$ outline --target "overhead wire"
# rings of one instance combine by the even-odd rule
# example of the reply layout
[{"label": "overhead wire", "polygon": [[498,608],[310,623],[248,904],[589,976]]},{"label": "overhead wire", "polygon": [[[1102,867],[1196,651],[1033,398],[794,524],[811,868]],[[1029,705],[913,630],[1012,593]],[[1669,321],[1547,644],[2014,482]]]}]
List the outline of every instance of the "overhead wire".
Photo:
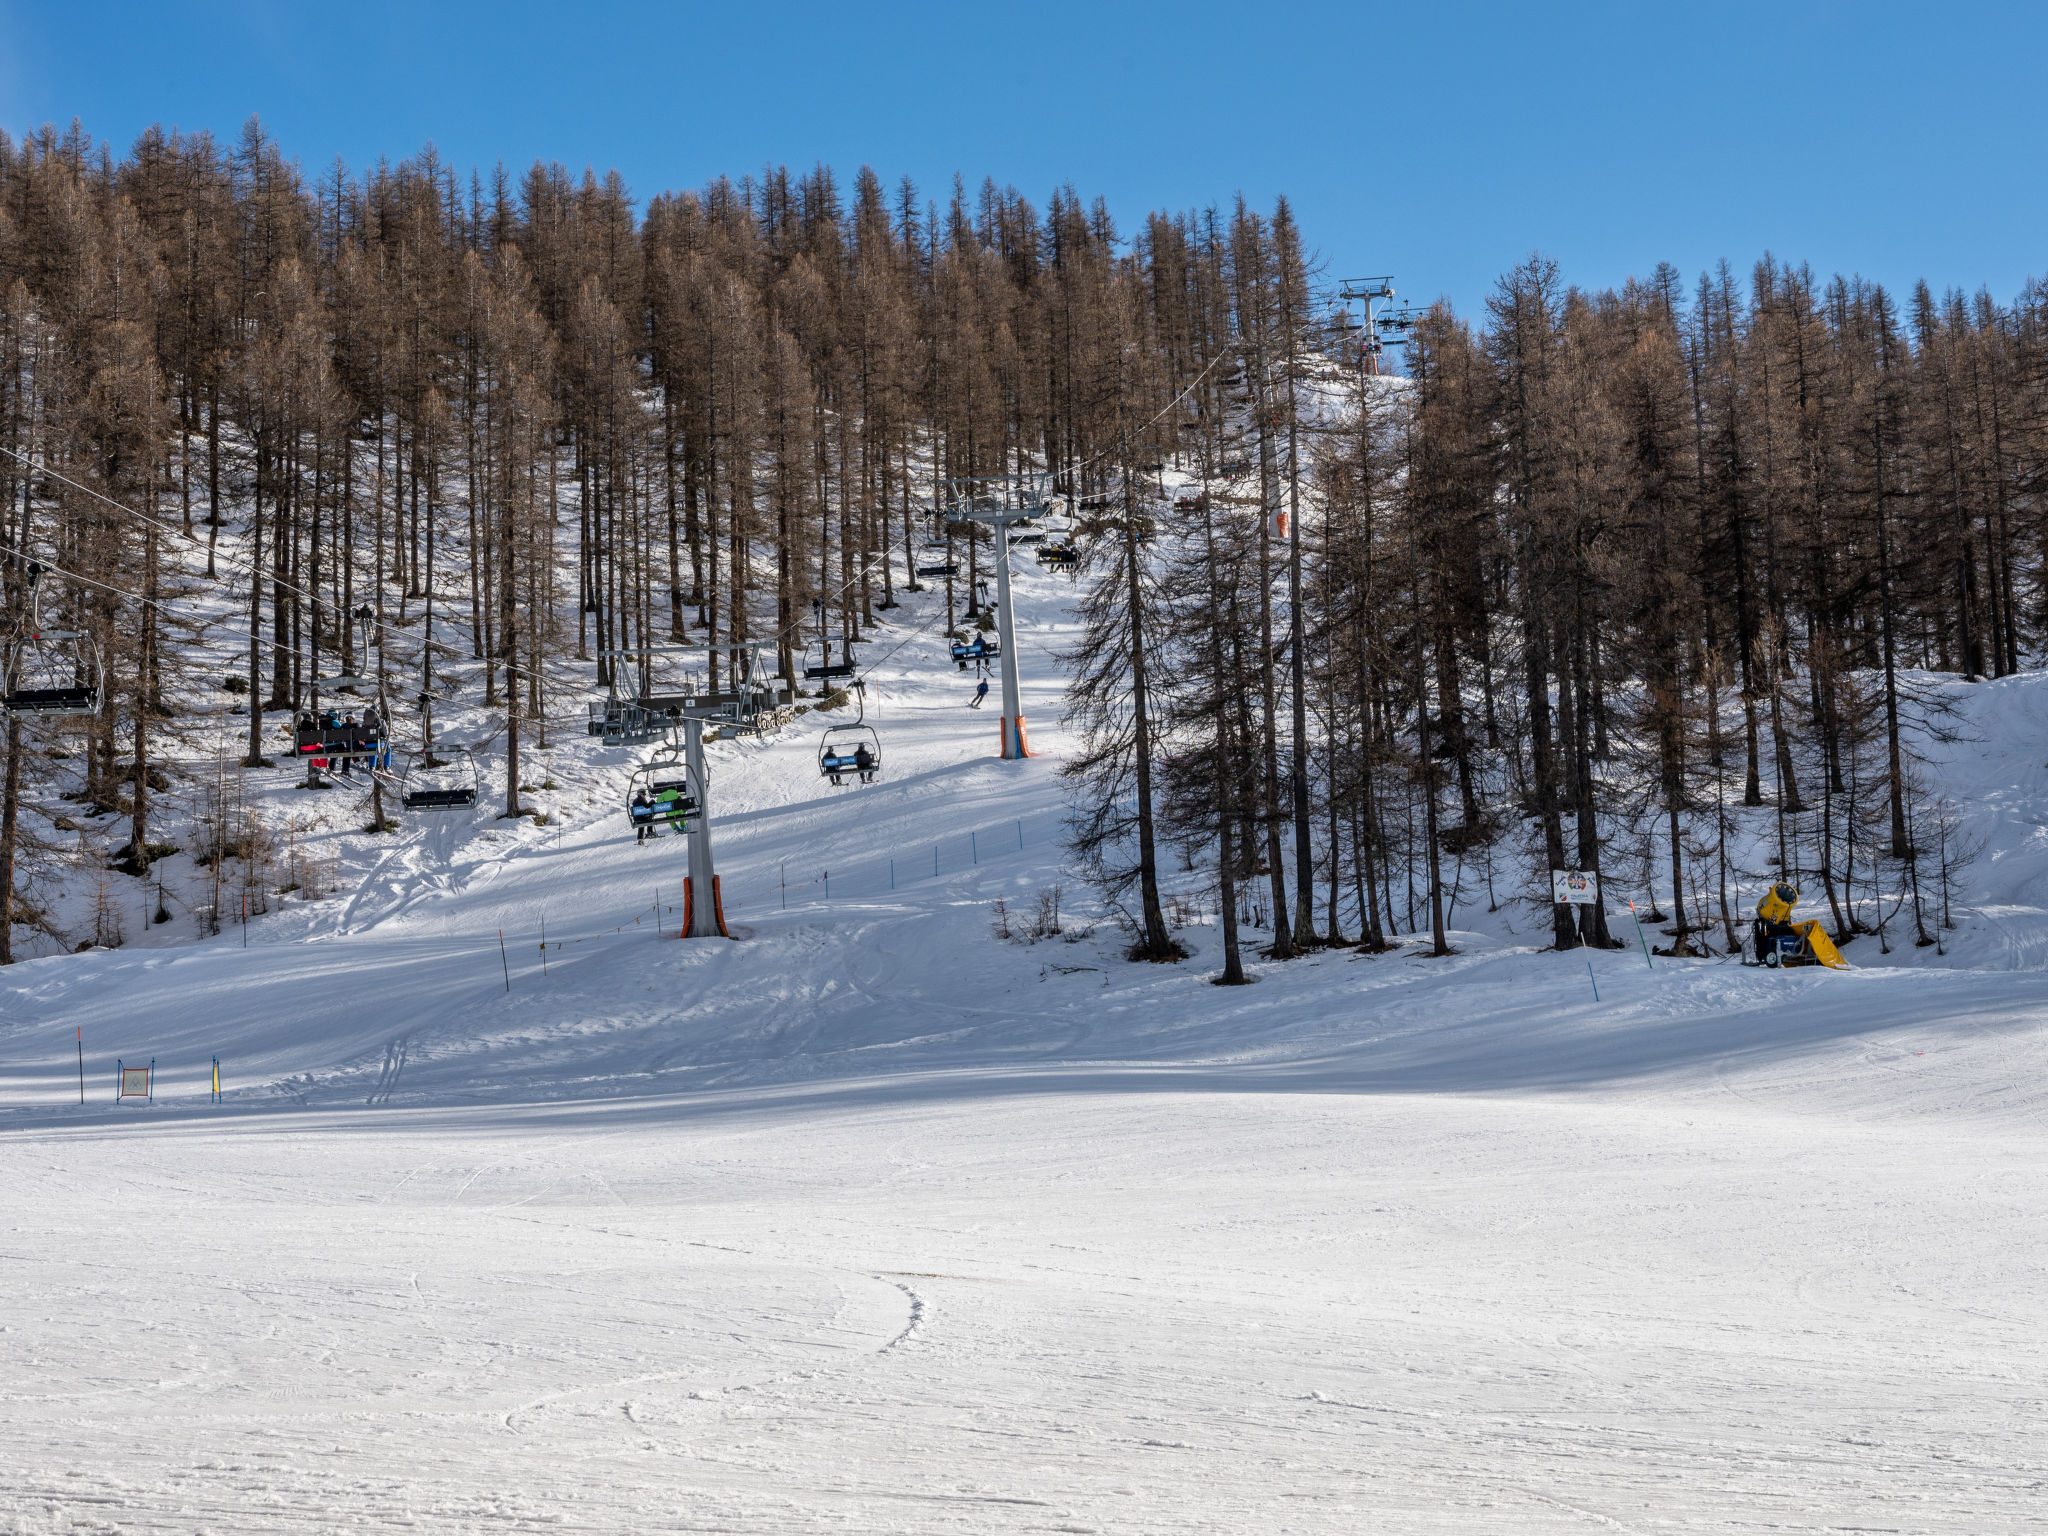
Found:
[{"label": "overhead wire", "polygon": [[[193,532],[133,507],[67,475],[32,456],[0,444],[0,453],[105,505],[185,541],[195,541]],[[214,551],[214,558],[305,599],[317,610],[323,607],[340,618],[340,607],[317,592],[263,570],[258,563],[231,551]],[[69,580],[169,613],[166,600],[141,597],[45,561],[44,568]],[[888,561],[887,549],[878,552],[821,601],[836,600]],[[214,621],[216,626],[239,638],[274,652],[288,648],[253,631]],[[1148,428],[1178,406],[1223,358],[1221,353],[1177,397],[1145,424]],[[858,675],[862,678],[930,627],[937,617],[936,613]],[[552,686],[555,680],[502,657],[494,658],[512,674]],[[783,640],[799,636],[805,622],[800,617],[773,635],[767,643],[779,649]],[[381,651],[384,640],[395,633],[410,639],[381,620],[365,619],[365,628],[378,634]],[[579,718],[573,714],[544,715],[533,717],[541,721],[565,721]],[[1074,467],[1083,469],[1105,455],[1107,450]],[[422,648],[430,643],[422,636]]]},{"label": "overhead wire", "polygon": [[[23,465],[130,516],[189,542],[197,541],[193,532],[145,513],[76,480],[13,449],[0,445],[0,451]],[[344,622],[353,622],[355,614],[342,614],[339,606],[314,591],[300,586],[231,551],[215,551],[215,558],[245,571],[255,579],[301,596],[316,609],[324,607]],[[545,673],[536,673],[505,658],[493,658],[510,673],[548,683]],[[365,626],[379,634],[380,650],[385,637],[396,634],[405,639],[403,632],[380,620],[366,619]],[[422,647],[430,643],[423,636]],[[235,631],[246,636],[247,631]]]}]

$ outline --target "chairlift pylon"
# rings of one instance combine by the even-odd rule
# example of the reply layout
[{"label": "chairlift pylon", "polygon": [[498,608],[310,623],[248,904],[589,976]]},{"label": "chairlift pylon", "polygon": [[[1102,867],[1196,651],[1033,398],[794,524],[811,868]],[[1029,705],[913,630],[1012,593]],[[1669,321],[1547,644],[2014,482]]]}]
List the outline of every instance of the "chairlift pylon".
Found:
[{"label": "chairlift pylon", "polygon": [[[623,647],[602,652],[601,659],[608,664],[606,697],[589,703],[587,731],[609,745],[638,744],[657,740],[686,718],[698,718],[747,734],[775,729],[787,719],[794,700],[788,683],[763,668],[760,654],[769,648],[765,641],[744,641],[715,646],[653,645]],[[708,686],[708,659],[715,653],[728,658],[731,672],[716,692]],[[681,675],[657,681],[653,665],[656,659],[681,658]],[[630,662],[639,675],[632,693],[622,686],[622,662]]]}]

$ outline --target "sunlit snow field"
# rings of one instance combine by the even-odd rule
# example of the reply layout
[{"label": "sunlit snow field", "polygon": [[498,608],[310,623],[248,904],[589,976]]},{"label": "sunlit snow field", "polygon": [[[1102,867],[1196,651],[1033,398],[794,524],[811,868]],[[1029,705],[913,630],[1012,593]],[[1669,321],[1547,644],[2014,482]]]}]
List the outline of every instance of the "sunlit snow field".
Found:
[{"label": "sunlit snow field", "polygon": [[[1216,989],[1213,928],[1186,930],[1197,958],[1174,968],[1123,964],[1113,932],[1024,946],[990,934],[991,901],[1027,902],[1061,875],[1057,647],[1069,639],[1064,580],[1029,573],[1019,609],[1034,762],[995,762],[996,723],[927,629],[882,666],[869,702],[888,754],[881,784],[834,790],[817,779],[813,720],[764,745],[715,746],[710,792],[734,943],[674,940],[682,846],[634,846],[617,801],[634,754],[571,738],[552,753],[554,827],[447,817],[356,848],[343,893],[210,940],[34,960],[0,976],[0,1531],[207,1531],[2021,1531],[2048,1527],[2048,1138],[2044,1138],[2044,676],[1984,686],[1946,775],[1990,841],[1950,962],[1851,945],[1852,973],[1784,975],[1614,951],[1586,959],[1533,952],[1526,909],[1456,935],[1458,956],[1322,954]],[[114,1060],[157,1062],[155,1104],[114,1104]],[[219,1055],[230,1092],[210,1106],[205,1072]],[[77,1106],[76,1030],[83,1030],[88,1104]]]}]

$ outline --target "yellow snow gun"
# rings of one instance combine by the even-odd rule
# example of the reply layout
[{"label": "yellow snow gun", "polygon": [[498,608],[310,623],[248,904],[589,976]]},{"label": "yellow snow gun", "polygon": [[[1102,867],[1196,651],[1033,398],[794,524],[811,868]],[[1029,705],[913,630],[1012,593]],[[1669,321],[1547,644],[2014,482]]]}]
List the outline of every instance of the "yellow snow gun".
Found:
[{"label": "yellow snow gun", "polygon": [[1754,947],[1757,963],[1772,968],[1820,965],[1847,970],[1848,966],[1818,920],[1792,921],[1792,912],[1801,897],[1797,889],[1785,883],[1774,884],[1759,903],[1753,929]]}]

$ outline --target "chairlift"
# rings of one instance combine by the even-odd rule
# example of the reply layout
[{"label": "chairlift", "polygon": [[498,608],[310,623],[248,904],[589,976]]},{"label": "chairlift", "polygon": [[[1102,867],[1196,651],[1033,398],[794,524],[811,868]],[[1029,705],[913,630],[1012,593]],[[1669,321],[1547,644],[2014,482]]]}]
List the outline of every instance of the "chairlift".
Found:
[{"label": "chairlift", "polygon": [[1043,543],[1035,552],[1035,557],[1041,565],[1053,570],[1070,571],[1078,568],[1080,561],[1080,552],[1069,537]]},{"label": "chairlift", "polygon": [[1001,654],[999,638],[991,634],[982,634],[969,641],[954,640],[951,647],[951,654],[960,670],[965,671],[970,662],[983,662],[999,658]]},{"label": "chairlift", "polygon": [[[371,767],[372,777],[398,793],[402,809],[415,812],[438,812],[475,807],[481,798],[481,777],[474,755],[466,746],[448,749],[458,754],[461,762],[430,760],[424,752],[408,754],[405,769],[394,775],[387,768]],[[464,764],[469,772],[466,782],[458,770]]]},{"label": "chairlift", "polygon": [[103,668],[98,648],[79,630],[45,628],[42,621],[43,565],[32,561],[27,565],[27,584],[30,596],[29,613],[5,648],[4,689],[0,689],[0,711],[11,715],[69,717],[97,715],[101,707]]},{"label": "chairlift", "polygon": [[859,702],[859,712],[855,722],[829,726],[821,734],[818,758],[820,773],[837,787],[846,775],[857,775],[861,784],[871,783],[882,765],[882,746],[876,729],[865,722],[865,688],[857,679],[854,686]]},{"label": "chairlift", "polygon": [[844,655],[842,661],[834,662],[830,659],[829,644],[821,645],[821,652],[825,659],[820,665],[806,665],[804,675],[807,680],[819,680],[852,677],[858,668],[851,652],[851,640],[844,644]]},{"label": "chairlift", "polygon": [[956,561],[948,561],[933,563],[920,562],[915,567],[915,574],[921,578],[950,578],[958,576],[960,568]]},{"label": "chairlift", "polygon": [[[842,660],[834,662],[832,658],[830,640],[825,631],[825,606],[822,600],[813,600],[813,607],[817,614],[819,626],[818,644],[821,661],[816,665],[805,664],[804,677],[808,680],[823,680],[852,677],[856,671],[856,664],[853,654],[851,636],[842,639]],[[805,654],[808,659],[808,643]]]},{"label": "chairlift", "polygon": [[701,813],[702,797],[694,783],[681,747],[672,742],[648,762],[635,769],[630,777],[627,798],[627,814],[640,842],[652,837],[690,833]]}]

